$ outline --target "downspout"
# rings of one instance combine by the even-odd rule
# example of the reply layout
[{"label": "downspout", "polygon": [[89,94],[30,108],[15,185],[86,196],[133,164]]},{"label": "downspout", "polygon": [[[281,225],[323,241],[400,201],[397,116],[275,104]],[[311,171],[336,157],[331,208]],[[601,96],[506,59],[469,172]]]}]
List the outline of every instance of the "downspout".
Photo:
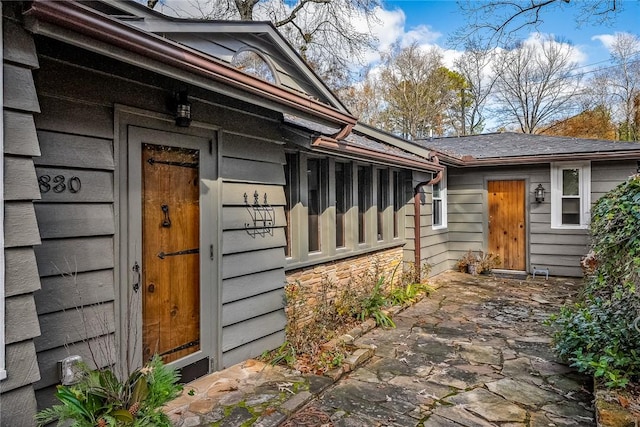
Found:
[{"label": "downspout", "polygon": [[[414,188],[414,240],[415,266],[416,276],[420,281],[421,275],[421,240],[420,217],[421,210],[420,199],[420,188],[424,186],[433,185],[441,181],[443,176],[443,172],[441,169],[431,180],[418,183]],[[431,157],[434,164],[439,165],[439,159],[435,155]]]}]

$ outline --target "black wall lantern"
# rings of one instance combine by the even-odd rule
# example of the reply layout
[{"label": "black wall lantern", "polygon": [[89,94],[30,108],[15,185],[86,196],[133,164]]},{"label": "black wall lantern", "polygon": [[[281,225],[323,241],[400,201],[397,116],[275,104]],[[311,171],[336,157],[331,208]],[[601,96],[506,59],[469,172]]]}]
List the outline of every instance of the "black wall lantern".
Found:
[{"label": "black wall lantern", "polygon": [[188,93],[185,89],[181,91],[176,93],[175,99],[176,101],[175,120],[176,126],[183,127],[189,127],[191,122],[191,104],[188,100]]},{"label": "black wall lantern", "polygon": [[542,184],[538,184],[534,192],[535,196],[535,199],[537,203],[540,203],[544,201],[545,191],[544,186],[543,188]]}]

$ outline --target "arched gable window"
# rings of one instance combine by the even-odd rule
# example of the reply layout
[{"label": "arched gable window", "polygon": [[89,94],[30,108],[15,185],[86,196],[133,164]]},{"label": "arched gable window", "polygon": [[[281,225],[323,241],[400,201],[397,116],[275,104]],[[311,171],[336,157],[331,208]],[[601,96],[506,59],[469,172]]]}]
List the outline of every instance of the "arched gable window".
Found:
[{"label": "arched gable window", "polygon": [[250,48],[243,48],[235,53],[231,61],[231,65],[246,73],[262,79],[274,84],[280,84],[275,73],[274,68],[270,62],[259,52]]}]

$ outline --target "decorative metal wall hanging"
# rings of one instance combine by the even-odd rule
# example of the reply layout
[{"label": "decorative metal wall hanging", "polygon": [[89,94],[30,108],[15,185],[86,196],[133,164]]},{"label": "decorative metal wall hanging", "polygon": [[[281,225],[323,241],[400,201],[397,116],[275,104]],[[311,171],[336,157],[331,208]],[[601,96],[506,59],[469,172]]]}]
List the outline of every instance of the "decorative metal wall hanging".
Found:
[{"label": "decorative metal wall hanging", "polygon": [[275,212],[273,207],[268,204],[267,196],[266,192],[263,197],[263,203],[259,204],[259,198],[260,196],[257,190],[253,193],[253,204],[249,204],[248,195],[244,192],[244,198],[245,206],[251,217],[251,222],[245,223],[245,229],[250,236],[255,238],[256,234],[264,237],[268,234],[272,236],[275,224]]}]

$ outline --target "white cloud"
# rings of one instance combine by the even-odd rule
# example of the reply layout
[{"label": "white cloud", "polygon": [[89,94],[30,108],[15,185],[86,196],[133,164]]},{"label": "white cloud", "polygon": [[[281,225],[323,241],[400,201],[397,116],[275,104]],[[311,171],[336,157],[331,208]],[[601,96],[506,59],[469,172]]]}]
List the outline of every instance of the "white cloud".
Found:
[{"label": "white cloud", "polygon": [[570,60],[578,64],[587,64],[588,55],[578,47],[560,39],[561,40],[556,40],[553,34],[548,34],[535,32],[529,34],[528,38],[524,40],[524,44],[528,45],[535,48],[541,48],[544,43],[552,43],[561,47],[561,49],[569,52]]},{"label": "white cloud", "polygon": [[599,41],[607,50],[611,51],[613,45],[616,39],[616,34],[604,34],[592,36],[591,39],[593,41]]},{"label": "white cloud", "polygon": [[[405,28],[406,24],[406,16],[403,10],[399,9],[390,10],[382,8],[377,8],[375,14],[378,21],[372,25],[371,29],[378,42],[375,48],[363,54],[365,65],[374,67],[380,61],[381,53],[389,50],[393,44],[397,43],[402,47],[406,47],[413,43],[416,43],[421,46],[431,46],[442,37],[441,33],[433,31],[428,25],[422,25],[408,29]],[[361,31],[366,31],[366,23],[354,23],[355,28]]]}]

